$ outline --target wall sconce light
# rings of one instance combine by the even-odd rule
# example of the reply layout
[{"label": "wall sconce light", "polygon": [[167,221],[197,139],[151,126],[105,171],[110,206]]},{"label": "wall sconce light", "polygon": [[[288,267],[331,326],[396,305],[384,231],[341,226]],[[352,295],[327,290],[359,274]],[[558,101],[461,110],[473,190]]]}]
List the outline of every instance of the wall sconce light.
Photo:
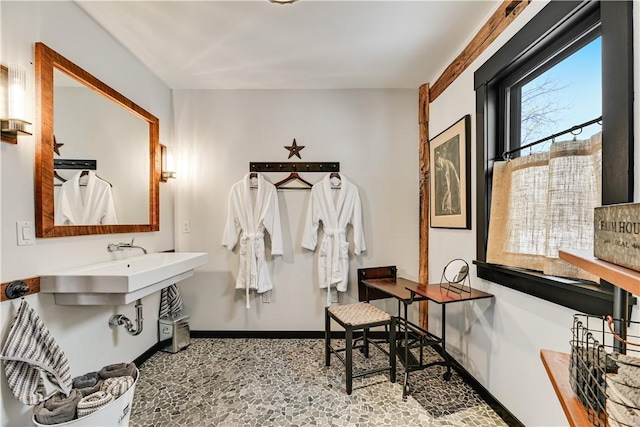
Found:
[{"label": "wall sconce light", "polygon": [[24,67],[16,64],[9,64],[9,67],[0,66],[0,78],[1,82],[0,86],[2,93],[1,100],[2,102],[0,116],[1,140],[16,144],[18,135],[32,135],[27,131],[27,127],[31,123],[24,120],[26,116],[26,72]]},{"label": "wall sconce light", "polygon": [[170,179],[176,179],[176,174],[172,154],[166,146],[160,143],[161,153],[161,167],[162,165],[160,181],[162,182],[166,182]]},{"label": "wall sconce light", "polygon": [[291,4],[297,1],[298,0],[268,0],[272,3],[281,4]]}]

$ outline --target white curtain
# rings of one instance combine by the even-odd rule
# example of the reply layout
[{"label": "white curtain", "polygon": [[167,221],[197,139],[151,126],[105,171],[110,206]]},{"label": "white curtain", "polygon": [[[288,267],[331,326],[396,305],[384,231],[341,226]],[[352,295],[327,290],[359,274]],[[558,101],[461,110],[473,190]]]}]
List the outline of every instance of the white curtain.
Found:
[{"label": "white curtain", "polygon": [[601,132],[586,140],[554,142],[549,152],[532,154],[509,161],[494,163],[492,195],[487,255],[487,262],[535,270],[555,276],[578,278],[597,281],[597,278],[559,259],[558,249],[593,251],[593,222],[594,208],[601,205]]}]

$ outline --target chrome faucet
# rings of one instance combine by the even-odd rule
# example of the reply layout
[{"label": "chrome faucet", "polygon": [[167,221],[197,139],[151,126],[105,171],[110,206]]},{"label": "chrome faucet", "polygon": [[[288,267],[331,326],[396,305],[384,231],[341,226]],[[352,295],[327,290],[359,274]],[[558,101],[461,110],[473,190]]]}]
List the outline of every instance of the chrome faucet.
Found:
[{"label": "chrome faucet", "polygon": [[125,249],[133,249],[137,248],[142,250],[144,254],[147,254],[147,250],[141,246],[137,246],[133,245],[134,241],[134,238],[132,238],[131,242],[127,243],[123,242],[117,243],[109,243],[107,248],[109,252],[121,251]]}]

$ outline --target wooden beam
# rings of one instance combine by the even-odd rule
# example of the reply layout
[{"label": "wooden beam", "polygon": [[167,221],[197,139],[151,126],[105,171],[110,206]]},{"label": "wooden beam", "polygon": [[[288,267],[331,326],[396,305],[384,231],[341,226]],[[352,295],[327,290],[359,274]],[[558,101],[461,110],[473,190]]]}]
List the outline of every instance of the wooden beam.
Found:
[{"label": "wooden beam", "polygon": [[[40,277],[33,277],[26,279],[19,279],[22,281],[29,287],[29,291],[24,295],[31,295],[40,292]],[[0,295],[0,301],[4,302],[11,300],[7,297],[5,293],[7,286],[14,281],[10,282],[2,283],[0,289],[1,294]]]},{"label": "wooden beam", "polygon": [[431,87],[429,95],[431,103],[454,81],[468,68],[471,64],[510,24],[529,4],[531,0],[504,0],[494,13],[478,32],[471,41],[451,64],[447,67],[443,73],[435,82]]},{"label": "wooden beam", "polygon": [[[430,181],[430,159],[429,136],[429,106],[430,100],[429,95],[430,91],[428,82],[420,86],[419,93],[419,130],[420,134],[419,157],[419,198],[420,202],[419,213],[420,217],[419,222],[420,235],[419,242],[419,283],[429,283],[428,277],[429,251],[429,221],[430,207],[429,203]],[[423,329],[428,330],[428,301],[422,301],[419,306],[419,324]]]}]

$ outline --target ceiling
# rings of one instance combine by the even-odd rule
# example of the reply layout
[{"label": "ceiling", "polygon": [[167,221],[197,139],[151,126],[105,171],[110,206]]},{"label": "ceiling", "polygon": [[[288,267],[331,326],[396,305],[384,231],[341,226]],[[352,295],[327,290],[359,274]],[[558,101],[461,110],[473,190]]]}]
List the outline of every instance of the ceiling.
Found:
[{"label": "ceiling", "polygon": [[237,0],[233,1],[78,1],[79,6],[173,89],[322,89],[345,88],[418,88],[422,83],[434,81],[442,71],[458,54],[498,5],[500,1],[390,1],[300,0],[293,4],[274,4],[266,0]]}]

